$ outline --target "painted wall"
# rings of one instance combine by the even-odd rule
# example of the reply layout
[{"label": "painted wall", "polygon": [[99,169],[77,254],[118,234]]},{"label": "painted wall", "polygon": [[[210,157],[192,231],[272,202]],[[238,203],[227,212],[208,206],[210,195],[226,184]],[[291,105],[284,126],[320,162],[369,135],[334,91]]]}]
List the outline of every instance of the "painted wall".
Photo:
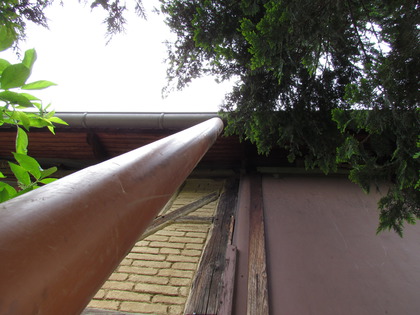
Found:
[{"label": "painted wall", "polygon": [[292,177],[274,178],[266,175],[263,180],[263,193],[265,213],[266,241],[270,303],[270,313],[276,315],[285,314],[289,315],[314,314],[333,315],[420,314],[420,226],[407,226],[402,239],[393,232],[376,235],[378,216],[376,203],[380,195],[374,191],[367,196],[360,188],[344,178],[314,177]]}]

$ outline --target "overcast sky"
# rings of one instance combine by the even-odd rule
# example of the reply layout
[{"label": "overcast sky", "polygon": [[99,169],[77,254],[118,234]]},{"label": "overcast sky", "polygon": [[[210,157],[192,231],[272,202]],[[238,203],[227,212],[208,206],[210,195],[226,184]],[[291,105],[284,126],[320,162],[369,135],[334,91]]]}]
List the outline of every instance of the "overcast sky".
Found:
[{"label": "overcast sky", "polygon": [[126,33],[115,36],[107,46],[105,37],[106,27],[102,22],[105,16],[100,8],[91,12],[90,8],[76,1],[65,1],[64,7],[57,5],[46,10],[49,21],[50,30],[30,24],[28,28],[27,41],[21,44],[22,51],[29,48],[35,48],[38,56],[30,81],[43,79],[53,81],[59,85],[33,94],[41,97],[47,105],[50,101],[55,111],[96,111],[177,112],[183,111],[198,112],[217,111],[230,84],[216,84],[213,78],[204,78],[193,82],[191,86],[180,92],[173,92],[167,99],[162,99],[161,91],[166,81],[166,66],[164,62],[166,55],[166,48],[163,42],[174,37],[163,22],[163,16],[152,12],[153,6],[160,6],[157,0],[143,1],[147,14],[147,21],[138,17],[131,11],[127,16]]}]

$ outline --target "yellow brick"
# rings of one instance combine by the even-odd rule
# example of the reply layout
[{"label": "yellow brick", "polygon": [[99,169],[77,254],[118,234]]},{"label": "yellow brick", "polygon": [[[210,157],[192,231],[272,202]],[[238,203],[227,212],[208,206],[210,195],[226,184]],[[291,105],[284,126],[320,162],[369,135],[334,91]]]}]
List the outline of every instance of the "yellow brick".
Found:
[{"label": "yellow brick", "polygon": [[202,251],[201,250],[203,249],[203,245],[205,244],[186,244],[185,247],[187,249],[194,249]]},{"label": "yellow brick", "polygon": [[167,314],[168,306],[166,305],[153,304],[138,302],[122,302],[121,304],[120,311],[131,312],[138,312],[144,314],[144,313],[153,314]]},{"label": "yellow brick", "polygon": [[163,254],[180,254],[181,252],[181,250],[180,249],[166,248],[160,248],[160,253]]},{"label": "yellow brick", "polygon": [[150,302],[152,295],[148,294],[133,292],[129,291],[111,290],[107,292],[106,297],[108,299],[114,300],[129,301],[133,301]]},{"label": "yellow brick", "polygon": [[132,290],[134,283],[127,282],[113,281],[106,281],[102,287],[102,288],[106,289],[123,290]]},{"label": "yellow brick", "polygon": [[197,264],[193,263],[183,262],[174,262],[172,266],[173,269],[188,270],[193,270],[195,271],[197,267]]},{"label": "yellow brick", "polygon": [[170,242],[172,243],[166,242],[151,242],[150,245],[152,247],[172,248],[184,249],[185,245],[184,243],[178,243]]},{"label": "yellow brick", "polygon": [[164,229],[162,230],[161,230],[155,233],[156,235],[173,236],[184,236],[185,234],[185,232],[173,231],[168,230]]},{"label": "yellow brick", "polygon": [[131,265],[132,261],[132,259],[125,258],[121,261],[120,265],[129,266]]},{"label": "yellow brick", "polygon": [[161,269],[158,274],[159,276],[178,277],[186,278],[190,279],[192,278],[194,273],[193,271],[185,270],[166,269]]},{"label": "yellow brick", "polygon": [[199,257],[188,256],[178,255],[168,255],[166,260],[168,261],[175,262],[189,262],[194,263],[198,262],[199,258]]},{"label": "yellow brick", "polygon": [[[204,218],[207,217],[212,217],[213,215],[213,211],[203,210],[205,211],[202,210],[198,211],[197,211],[190,214],[190,216],[196,216]],[[185,217],[188,218],[188,216]]]},{"label": "yellow brick", "polygon": [[169,280],[169,278],[165,277],[155,276],[135,275],[130,275],[129,280],[130,281],[138,283],[138,282],[145,283],[161,284],[163,285],[168,284]]},{"label": "yellow brick", "polygon": [[170,279],[169,283],[170,285],[179,286],[187,286],[191,284],[192,280],[193,279],[187,278],[178,278],[174,277]]},{"label": "yellow brick", "polygon": [[178,315],[183,314],[184,306],[174,305],[170,305],[172,306],[169,306],[168,314]]},{"label": "yellow brick", "polygon": [[157,248],[148,247],[140,246],[136,246],[130,251],[133,253],[142,253],[153,254],[157,254],[159,253],[159,249]]},{"label": "yellow brick", "polygon": [[202,243],[204,242],[204,238],[185,237],[184,237],[170,237],[169,242],[180,243]]},{"label": "yellow brick", "polygon": [[164,261],[166,257],[166,255],[152,254],[143,254],[135,253],[131,253],[126,256],[135,260],[143,260],[160,261]]},{"label": "yellow brick", "polygon": [[194,231],[201,232],[207,232],[209,229],[209,225],[205,224],[183,224],[184,225],[175,226],[175,230],[178,231],[190,232]]},{"label": "yellow brick", "polygon": [[102,299],[105,295],[105,293],[106,291],[102,289],[100,289],[95,295],[93,298],[94,299]]},{"label": "yellow brick", "polygon": [[203,251],[199,250],[186,249],[182,251],[181,254],[187,256],[196,256],[200,257],[202,253],[202,252]]},{"label": "yellow brick", "polygon": [[128,274],[126,273],[117,273],[119,272],[115,273],[111,274],[111,275],[108,280],[124,281],[125,280],[128,278]]},{"label": "yellow brick", "polygon": [[120,266],[118,269],[119,272],[124,272],[132,274],[138,274],[151,275],[155,275],[158,273],[158,269],[154,268],[141,267],[131,266]]},{"label": "yellow brick", "polygon": [[190,287],[189,286],[187,287],[180,287],[179,290],[179,295],[183,296],[187,296],[188,295],[190,291]]},{"label": "yellow brick", "polygon": [[118,310],[118,309],[120,302],[116,301],[98,300],[91,300],[91,301],[88,306],[90,307],[97,308],[113,310]]},{"label": "yellow brick", "polygon": [[153,234],[149,236],[144,240],[153,241],[159,241],[164,242],[168,241],[169,237],[168,236],[156,235]]},{"label": "yellow brick", "polygon": [[134,290],[138,292],[151,293],[161,294],[170,295],[178,295],[178,287],[171,286],[165,285],[166,286],[153,284],[137,283],[134,289]]},{"label": "yellow brick", "polygon": [[132,265],[135,266],[146,267],[160,269],[164,268],[168,268],[172,265],[171,264],[170,262],[158,261],[151,261],[135,260]]},{"label": "yellow brick", "polygon": [[143,240],[142,241],[138,241],[136,244],[136,246],[142,246],[146,247],[149,246],[150,242],[151,241],[147,241]]},{"label": "yellow brick", "polygon": [[185,304],[186,300],[185,297],[172,296],[160,295],[156,295],[152,298],[152,302],[155,303],[177,304]]}]

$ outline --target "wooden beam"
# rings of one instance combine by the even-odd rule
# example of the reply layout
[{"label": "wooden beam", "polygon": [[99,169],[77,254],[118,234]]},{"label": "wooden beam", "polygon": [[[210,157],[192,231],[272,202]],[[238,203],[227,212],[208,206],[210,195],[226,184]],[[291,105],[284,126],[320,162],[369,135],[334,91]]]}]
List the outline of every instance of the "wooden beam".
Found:
[{"label": "wooden beam", "polygon": [[262,191],[262,183],[261,176],[257,175],[251,179],[251,193],[250,216],[249,246],[248,285],[247,312],[248,315],[269,315],[268,287],[265,245],[264,216],[263,214],[264,210]]},{"label": "wooden beam", "polygon": [[[226,253],[229,241],[229,233],[231,225],[231,221],[236,209],[237,196],[238,190],[238,180],[234,179],[227,181],[225,189],[220,198],[211,235],[209,240],[206,246],[193,282],[185,310],[185,314],[218,314],[218,310],[223,299],[222,295],[224,291],[223,284],[223,275],[226,271]],[[229,264],[234,262],[228,259]],[[231,287],[233,291],[233,283]]]},{"label": "wooden beam", "polygon": [[233,298],[236,266],[237,250],[236,246],[230,244],[227,248],[226,254],[225,269],[222,279],[222,293],[220,296],[220,304],[219,309],[217,313],[219,315],[232,315]]},{"label": "wooden beam", "polygon": [[143,234],[140,239],[143,239],[152,234],[160,230],[174,222],[175,220],[192,212],[200,208],[209,203],[218,199],[219,194],[218,192],[214,192],[202,198],[189,204],[179,208],[167,214],[163,215],[157,217],[149,227]]}]

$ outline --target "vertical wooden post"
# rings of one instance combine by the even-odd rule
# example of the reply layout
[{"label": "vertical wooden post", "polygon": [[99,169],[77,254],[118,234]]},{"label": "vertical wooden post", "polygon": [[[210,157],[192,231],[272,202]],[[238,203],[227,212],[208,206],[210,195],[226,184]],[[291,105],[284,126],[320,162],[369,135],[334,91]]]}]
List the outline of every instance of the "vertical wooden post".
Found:
[{"label": "vertical wooden post", "polygon": [[264,213],[262,190],[262,181],[261,176],[255,175],[251,180],[251,195],[250,218],[249,241],[248,291],[247,306],[247,315],[269,315],[268,292],[268,284],[266,262],[265,242],[264,219],[263,211]]},{"label": "vertical wooden post", "polygon": [[[231,279],[233,283],[234,276],[225,274],[233,271],[234,264],[236,261],[236,251],[232,252],[232,250],[228,252],[229,257],[226,257],[228,245],[230,244],[231,232],[231,224],[236,207],[238,188],[238,181],[234,179],[227,181],[224,192],[221,195],[217,209],[212,232],[206,246],[198,269],[195,276],[185,310],[185,314],[219,314],[219,308],[224,300],[220,296],[226,293],[226,284],[224,280]],[[232,306],[226,305],[227,309]]]}]

